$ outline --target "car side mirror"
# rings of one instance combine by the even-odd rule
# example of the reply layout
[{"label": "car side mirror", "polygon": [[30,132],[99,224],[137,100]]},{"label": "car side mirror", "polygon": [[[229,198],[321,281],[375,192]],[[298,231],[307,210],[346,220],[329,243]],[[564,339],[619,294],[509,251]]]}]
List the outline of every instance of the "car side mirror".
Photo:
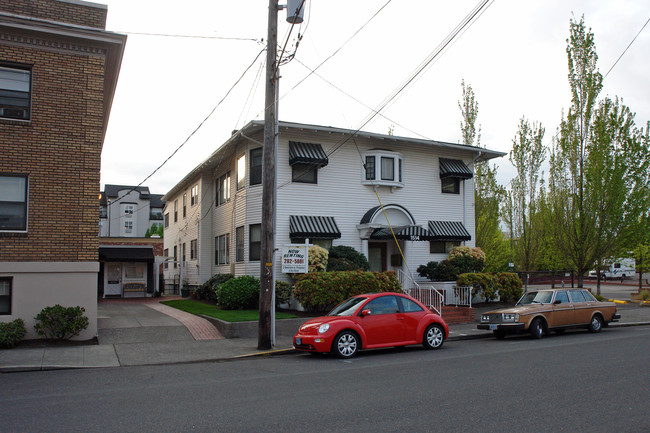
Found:
[{"label": "car side mirror", "polygon": [[365,310],[362,310],[361,315],[363,317],[370,315],[371,315],[371,310],[367,309],[363,309]]},{"label": "car side mirror", "polygon": [[553,305],[557,305],[562,303],[562,302],[561,300],[557,300],[555,301],[554,301]]}]

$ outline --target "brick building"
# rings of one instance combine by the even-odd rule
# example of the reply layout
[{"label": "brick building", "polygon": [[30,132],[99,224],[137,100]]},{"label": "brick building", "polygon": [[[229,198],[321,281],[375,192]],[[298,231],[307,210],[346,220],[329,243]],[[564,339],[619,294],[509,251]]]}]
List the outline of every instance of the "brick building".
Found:
[{"label": "brick building", "polygon": [[77,338],[86,339],[96,336],[98,269],[98,237],[99,215],[97,201],[100,188],[100,163],[101,151],[127,36],[105,31],[107,6],[76,0],[0,0],[0,321],[25,320],[29,338],[34,338],[33,318],[43,307],[56,304],[85,307],[91,326]]}]

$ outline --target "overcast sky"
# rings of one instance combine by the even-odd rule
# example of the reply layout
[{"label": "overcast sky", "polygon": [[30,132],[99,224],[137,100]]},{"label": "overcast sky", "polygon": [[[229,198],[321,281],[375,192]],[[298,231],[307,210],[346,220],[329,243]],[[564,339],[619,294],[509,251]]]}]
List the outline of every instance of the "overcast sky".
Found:
[{"label": "overcast sky", "polygon": [[[108,5],[107,30],[129,34],[102,155],[102,184],[138,185],[181,145],[223,98],[249,66],[254,64],[199,130],[165,166],[144,183],[154,193],[164,194],[223,143],[235,131],[251,120],[263,118],[265,53],[260,55],[267,32],[268,0],[174,0],[99,0]],[[490,149],[509,152],[522,115],[546,127],[545,143],[549,145],[564,111],[570,106],[566,50],[570,18],[584,15],[586,24],[594,32],[600,72],[605,75],[650,18],[650,3],[646,0],[495,0],[436,60],[381,113],[362,130],[386,134],[393,125],[395,135],[426,138],[456,143],[460,138],[461,79],[473,87],[479,106],[478,122],[482,129],[481,143]],[[476,6],[480,0],[361,0],[351,1],[309,0],[303,25],[295,26],[287,48],[293,53],[298,31],[303,36],[294,60],[281,68],[279,120],[355,129],[359,128],[371,112],[404,83]],[[638,127],[650,120],[650,29],[648,25],[605,79],[601,96],[620,96],[635,114]],[[514,173],[507,157],[497,159],[500,183],[507,185]],[[284,44],[289,28],[285,11],[279,12],[279,43]],[[205,36],[240,39],[183,38],[143,35],[138,33]],[[338,48],[339,52],[299,86],[295,86]],[[387,2],[387,6],[347,43],[345,42]]]}]

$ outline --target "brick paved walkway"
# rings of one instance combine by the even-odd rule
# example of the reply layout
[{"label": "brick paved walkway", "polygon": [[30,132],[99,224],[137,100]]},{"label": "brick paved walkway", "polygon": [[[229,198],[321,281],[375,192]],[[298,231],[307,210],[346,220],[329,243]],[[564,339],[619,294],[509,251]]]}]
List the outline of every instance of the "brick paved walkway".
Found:
[{"label": "brick paved walkway", "polygon": [[159,302],[178,299],[184,299],[179,296],[167,296],[155,298],[133,298],[111,299],[103,299],[99,301],[102,303],[114,303],[118,304],[131,303],[139,303],[172,317],[182,323],[189,331],[195,340],[212,340],[224,338],[214,326],[207,320],[195,315],[170,307]]}]

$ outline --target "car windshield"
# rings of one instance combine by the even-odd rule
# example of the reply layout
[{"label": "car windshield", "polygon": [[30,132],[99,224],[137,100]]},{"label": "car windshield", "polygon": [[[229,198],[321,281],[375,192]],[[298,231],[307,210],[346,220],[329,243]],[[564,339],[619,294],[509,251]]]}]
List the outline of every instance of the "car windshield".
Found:
[{"label": "car windshield", "polygon": [[521,299],[517,303],[517,305],[525,305],[539,303],[541,304],[546,303],[550,303],[552,298],[552,291],[535,291],[533,292],[529,292],[523,295]]},{"label": "car windshield", "polygon": [[340,304],[328,313],[328,316],[351,316],[356,310],[359,304],[367,299],[363,297],[355,297],[347,300]]}]

